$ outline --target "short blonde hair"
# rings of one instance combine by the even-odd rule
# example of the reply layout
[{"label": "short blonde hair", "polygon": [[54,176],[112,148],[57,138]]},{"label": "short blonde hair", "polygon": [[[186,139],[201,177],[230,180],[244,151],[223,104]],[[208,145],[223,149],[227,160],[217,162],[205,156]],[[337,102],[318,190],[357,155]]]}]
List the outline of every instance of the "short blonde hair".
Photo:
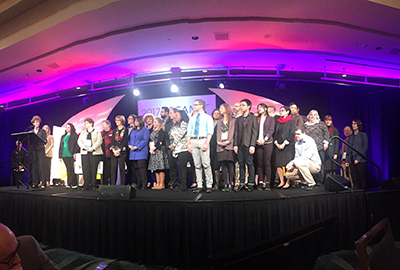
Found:
[{"label": "short blonde hair", "polygon": [[126,118],[122,115],[118,115],[115,117],[115,121],[119,120],[120,122],[121,120],[121,124],[124,125],[126,120],[124,119]]},{"label": "short blonde hair", "polygon": [[308,121],[310,118],[309,117],[311,113],[315,112],[316,114],[316,120],[319,121],[320,121],[320,117],[318,111],[316,110],[311,110],[307,116]]}]

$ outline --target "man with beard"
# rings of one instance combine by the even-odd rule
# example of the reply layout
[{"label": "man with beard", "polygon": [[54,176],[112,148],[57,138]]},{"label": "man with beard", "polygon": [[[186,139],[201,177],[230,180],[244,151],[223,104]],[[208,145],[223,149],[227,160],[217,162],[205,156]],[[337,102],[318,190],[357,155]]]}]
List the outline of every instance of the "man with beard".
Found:
[{"label": "man with beard", "polygon": [[[177,164],[176,159],[172,157],[172,153],[171,149],[167,147],[167,154],[168,160],[169,170],[167,170],[165,180],[165,186],[168,187],[173,188],[172,184],[177,182],[178,178],[177,171]],[[168,135],[173,125],[173,121],[169,115],[169,108],[165,106],[161,108],[160,115],[164,122],[165,131]],[[166,145],[170,145],[169,136],[167,136],[166,139]]]}]

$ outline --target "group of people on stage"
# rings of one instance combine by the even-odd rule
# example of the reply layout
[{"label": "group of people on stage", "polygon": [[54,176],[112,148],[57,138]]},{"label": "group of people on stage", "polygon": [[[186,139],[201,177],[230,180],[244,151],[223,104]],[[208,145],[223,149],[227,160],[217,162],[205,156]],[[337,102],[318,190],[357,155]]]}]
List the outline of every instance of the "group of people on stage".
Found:
[{"label": "group of people on stage", "polygon": [[[362,130],[362,122],[356,118],[352,123],[352,127],[345,127],[346,140],[352,148],[344,144],[340,153],[338,139],[328,143],[330,138],[339,134],[330,115],[325,116],[322,122],[317,110],[311,110],[306,117],[299,114],[300,108],[294,103],[280,107],[278,117],[275,106],[258,103],[256,114],[251,112],[252,104],[250,100],[244,99],[232,107],[225,103],[208,115],[205,109],[205,102],[198,98],[193,105],[193,112],[190,117],[182,110],[176,108],[162,107],[159,118],[147,113],[145,116],[128,115],[126,127],[124,115],[115,116],[115,128],[111,129],[111,122],[107,120],[103,121],[103,131],[94,130],[94,121],[90,118],[84,119],[84,128],[78,135],[73,124],[68,123],[60,142],[59,157],[65,164],[67,171],[67,187],[78,188],[78,180],[73,168],[77,153],[81,153],[84,184],[84,189],[97,189],[96,175],[99,162],[103,161],[102,185],[131,184],[140,189],[163,189],[167,187],[180,191],[185,191],[189,188],[188,175],[192,175],[192,184],[190,188],[195,192],[211,192],[216,189],[224,191],[237,191],[268,190],[272,187],[286,189],[290,187],[302,187],[309,191],[324,183],[326,175],[334,173],[338,167],[330,158],[343,164],[343,176],[352,181],[354,189],[363,189],[367,188],[365,155],[368,147],[368,137]],[[33,131],[44,140],[29,146],[32,162],[32,182],[34,187],[38,185],[38,174],[42,180],[41,188],[45,188],[50,176],[49,167],[54,141],[47,125],[40,129],[41,118],[35,115],[31,121],[34,126]],[[125,182],[125,164],[127,168],[128,178]],[[152,172],[154,181],[150,181]]]}]

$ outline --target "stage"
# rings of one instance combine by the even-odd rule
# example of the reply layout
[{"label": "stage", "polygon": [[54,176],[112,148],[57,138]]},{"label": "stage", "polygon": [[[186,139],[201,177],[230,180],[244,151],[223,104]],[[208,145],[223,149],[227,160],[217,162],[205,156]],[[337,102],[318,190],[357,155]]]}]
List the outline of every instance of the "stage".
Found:
[{"label": "stage", "polygon": [[1,206],[0,221],[8,225],[17,234],[31,234],[44,244],[102,257],[114,258],[147,264],[172,265],[183,269],[204,268],[208,267],[209,258],[218,254],[245,248],[277,236],[286,234],[327,218],[336,217],[337,223],[323,252],[328,252],[348,247],[364,233],[369,225],[367,193],[360,191],[343,191],[339,193],[329,192],[320,187],[312,192],[297,188],[247,192],[217,192],[196,194],[191,192],[180,192],[169,190],[137,190],[135,199],[120,201],[108,201],[98,199],[99,191],[84,191],[67,189],[63,187],[49,187],[45,190],[35,190],[12,187],[1,187],[0,192],[0,200]]}]

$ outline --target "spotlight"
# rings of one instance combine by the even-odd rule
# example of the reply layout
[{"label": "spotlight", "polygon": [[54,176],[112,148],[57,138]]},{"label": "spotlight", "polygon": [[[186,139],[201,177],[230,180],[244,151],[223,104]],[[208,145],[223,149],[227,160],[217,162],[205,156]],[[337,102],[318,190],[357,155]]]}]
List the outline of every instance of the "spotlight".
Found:
[{"label": "spotlight", "polygon": [[77,85],[76,90],[80,90],[82,88],[78,86]]},{"label": "spotlight", "polygon": [[177,93],[179,91],[179,87],[175,84],[172,84],[171,87],[171,92],[173,93]]},{"label": "spotlight", "polygon": [[139,96],[140,94],[140,90],[137,88],[136,87],[133,91],[133,95],[135,96]]},{"label": "spotlight", "polygon": [[345,74],[345,68],[343,68],[343,72],[342,76],[343,78],[347,77],[347,74]]},{"label": "spotlight", "polygon": [[221,89],[225,89],[226,87],[225,83],[221,82],[218,84],[218,87]]}]

